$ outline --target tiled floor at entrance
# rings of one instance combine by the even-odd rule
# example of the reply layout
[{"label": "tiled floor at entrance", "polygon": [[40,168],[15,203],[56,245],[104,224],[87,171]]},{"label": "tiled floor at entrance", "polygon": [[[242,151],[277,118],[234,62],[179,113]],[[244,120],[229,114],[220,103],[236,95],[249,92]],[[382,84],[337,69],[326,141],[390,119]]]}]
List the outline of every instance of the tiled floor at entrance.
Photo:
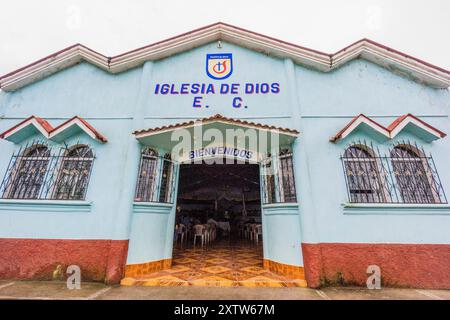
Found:
[{"label": "tiled floor at entrance", "polygon": [[122,285],[161,286],[238,286],[255,287],[259,286],[270,287],[303,287],[307,285],[303,279],[292,279],[279,275],[273,273],[263,268],[263,263],[262,246],[251,244],[245,241],[229,242],[231,241],[222,241],[203,248],[199,247],[194,248],[190,247],[180,249],[179,246],[174,248],[172,268],[155,273],[148,274],[139,278],[126,278],[122,280]]}]

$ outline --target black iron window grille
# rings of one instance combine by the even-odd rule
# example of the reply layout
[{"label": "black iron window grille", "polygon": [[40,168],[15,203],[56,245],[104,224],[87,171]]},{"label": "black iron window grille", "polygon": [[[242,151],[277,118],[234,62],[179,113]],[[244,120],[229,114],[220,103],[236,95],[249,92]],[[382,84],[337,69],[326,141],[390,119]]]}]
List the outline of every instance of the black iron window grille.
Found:
[{"label": "black iron window grille", "polygon": [[160,191],[159,198],[159,202],[164,203],[173,203],[174,181],[175,181],[174,174],[174,164],[171,160],[170,154],[166,154],[162,160],[162,173]]},{"label": "black iron window grille", "polygon": [[169,153],[162,157],[156,151],[150,148],[146,148],[142,150],[138,178],[134,200],[137,202],[149,202],[172,203],[174,202],[175,166],[175,164],[171,159]]},{"label": "black iron window grille", "polygon": [[64,158],[62,156],[61,166],[59,170],[53,197],[55,199],[84,200],[87,189],[94,158],[91,148],[85,145],[76,145],[65,152]]},{"label": "black iron window grille", "polygon": [[277,156],[268,155],[261,163],[262,178],[263,204],[278,203],[294,203],[297,201],[294,176],[292,154],[291,150],[287,149],[282,149]]},{"label": "black iron window grille", "polygon": [[282,197],[282,202],[296,202],[296,195],[295,182],[293,168],[292,151],[285,149],[280,152],[279,161],[281,175],[280,175],[282,191],[281,193]]},{"label": "black iron window grille", "polygon": [[343,156],[343,164],[347,179],[347,184],[350,202],[363,203],[369,203],[388,202],[386,199],[387,196],[384,191],[382,182],[383,174],[380,170],[377,160],[372,148],[362,144],[355,144],[347,148]]},{"label": "black iron window grille", "polygon": [[48,200],[84,200],[86,193],[92,168],[94,158],[92,150],[86,145],[77,145],[71,148],[59,148],[57,155],[46,143],[32,141],[34,142],[20,148],[17,153],[12,155],[0,187],[0,194],[2,199],[25,199]]},{"label": "black iron window grille", "polygon": [[273,165],[272,157],[269,155],[266,159],[262,161],[261,165],[262,175],[261,180],[262,184],[263,198],[263,203],[268,204],[277,202],[276,201],[275,178],[274,172]]},{"label": "black iron window grille", "polygon": [[380,152],[365,142],[352,143],[345,151],[341,158],[347,189],[349,203],[404,203],[427,204],[443,204],[448,202],[433,159],[431,155],[427,156],[424,150],[416,145],[409,142],[399,142],[391,148],[388,155],[380,156]]},{"label": "black iron window grille", "polygon": [[135,201],[146,202],[153,202],[156,200],[154,198],[156,186],[157,165],[158,159],[158,153],[152,149],[146,148],[142,150],[140,164],[138,180],[135,196]]}]

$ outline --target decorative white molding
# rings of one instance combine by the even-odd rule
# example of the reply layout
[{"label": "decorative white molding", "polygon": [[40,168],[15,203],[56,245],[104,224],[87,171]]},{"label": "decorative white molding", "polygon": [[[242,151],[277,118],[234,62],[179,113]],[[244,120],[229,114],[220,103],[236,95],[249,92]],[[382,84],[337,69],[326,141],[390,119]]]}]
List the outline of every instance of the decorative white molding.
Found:
[{"label": "decorative white molding", "polygon": [[426,132],[432,136],[433,136],[433,140],[436,140],[442,138],[446,136],[446,134],[429,125],[423,121],[411,115],[406,115],[397,125],[390,130],[390,134],[391,138],[393,138],[397,135],[403,130],[404,130],[407,125],[411,124],[418,128],[419,129]]},{"label": "decorative white molding", "polygon": [[355,121],[342,132],[338,138],[339,139],[344,139],[349,135],[361,125],[364,124],[366,125],[376,132],[385,137],[388,139],[390,138],[390,132],[385,128],[377,123],[362,115],[360,115]]},{"label": "decorative white molding", "polygon": [[133,202],[133,212],[135,213],[139,213],[160,214],[170,214],[171,211],[174,205],[174,204],[165,203],[149,202]]},{"label": "decorative white molding", "polygon": [[30,126],[34,126],[40,134],[41,133],[44,137],[48,138],[48,132],[36,118],[32,117],[33,118],[29,118],[29,120],[22,123],[12,130],[6,132],[2,134],[1,138],[6,139],[4,140],[9,140],[10,137],[18,132],[23,130],[27,127]]},{"label": "decorative white molding", "polygon": [[103,143],[107,142],[107,139],[88,123],[80,117],[76,116],[66,121],[57,127],[53,128],[49,123],[41,118],[35,116],[31,116],[17,125],[0,134],[0,138],[16,143],[21,142],[24,138],[20,139],[16,138],[16,134],[23,130],[31,125],[35,127],[46,139],[58,141],[58,136],[62,134],[75,125],[77,127],[86,134],[93,139],[99,142]]},{"label": "decorative white molding", "polygon": [[450,215],[450,205],[446,204],[410,204],[406,203],[402,204],[388,203],[342,203],[343,214],[348,215],[384,215],[388,216],[401,215],[425,215],[429,216],[442,215]]},{"label": "decorative white molding", "polygon": [[256,129],[290,136],[295,138],[300,134],[297,130],[280,127],[277,127],[265,124],[257,123],[244,120],[226,117],[218,114],[212,116],[193,120],[185,122],[167,125],[165,126],[140,130],[134,131],[133,133],[137,139],[141,139],[150,136],[163,133],[169,132],[179,128],[187,129],[199,126],[202,126],[213,123],[219,123],[244,127]]},{"label": "decorative white molding", "polygon": [[450,72],[367,39],[363,39],[333,54],[324,53],[279,40],[234,26],[219,22],[199,29],[110,58],[94,51],[80,44],[69,47],[6,75],[0,77],[0,88],[5,91],[12,91],[83,61],[91,63],[102,69],[111,73],[118,73],[140,65],[147,61],[153,61],[161,59],[219,40],[231,43],[275,57],[292,59],[295,63],[307,66],[325,72],[331,71],[356,58],[362,58],[377,64],[403,76],[407,76],[415,81],[439,88],[445,88],[450,87]]},{"label": "decorative white molding", "polygon": [[17,211],[48,212],[91,212],[92,203],[91,201],[75,200],[38,200],[28,199],[24,200],[20,199],[0,199],[0,211],[8,211],[10,212]]},{"label": "decorative white molding", "polygon": [[446,137],[446,134],[411,114],[407,114],[399,117],[393,122],[387,128],[364,115],[360,114],[352,119],[343,129],[330,139],[331,142],[335,142],[348,136],[361,125],[364,124],[387,139],[392,139],[394,138],[407,127],[407,125],[411,124],[421,131],[426,133],[429,135],[428,142]]},{"label": "decorative white molding", "polygon": [[100,142],[105,142],[105,141],[98,137],[98,132],[96,135],[96,132],[85,124],[85,123],[78,118],[73,118],[71,121],[67,122],[60,126],[56,128],[50,133],[48,138],[51,140],[58,140],[58,135],[62,134],[64,132],[71,127],[76,126],[91,138]]},{"label": "decorative white molding", "polygon": [[264,204],[262,205],[263,215],[267,216],[276,215],[298,215],[300,214],[299,205],[298,203],[274,203],[270,204]]}]

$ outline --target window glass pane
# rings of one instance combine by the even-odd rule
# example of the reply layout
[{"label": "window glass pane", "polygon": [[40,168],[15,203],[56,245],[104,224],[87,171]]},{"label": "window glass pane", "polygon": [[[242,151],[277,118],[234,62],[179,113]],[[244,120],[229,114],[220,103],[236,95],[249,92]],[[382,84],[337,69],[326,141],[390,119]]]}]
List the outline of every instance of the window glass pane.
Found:
[{"label": "window glass pane", "polygon": [[433,182],[430,175],[430,169],[428,166],[428,162],[416,152],[407,146],[397,146],[391,151],[392,159],[392,164],[398,187],[403,202],[408,203],[434,203],[435,201],[431,185]]},{"label": "window glass pane", "polygon": [[10,187],[6,190],[7,198],[16,199],[39,199],[41,189],[46,175],[50,157],[50,150],[45,145],[35,145],[25,150],[22,155],[15,157],[15,168],[9,173],[12,174]]},{"label": "window glass pane", "polygon": [[294,177],[293,168],[292,153],[286,149],[285,151],[281,153],[279,160],[281,169],[281,180],[283,188],[283,194],[284,202],[296,202],[296,196],[295,181]]},{"label": "window glass pane", "polygon": [[[265,204],[276,203],[295,202],[297,201],[296,194],[295,181],[293,167],[292,154],[290,150],[286,149],[281,151],[279,155],[275,156],[268,155],[268,157],[261,162],[262,170],[262,176],[263,200]],[[276,166],[277,170],[274,170]]]},{"label": "window glass pane", "polygon": [[163,161],[163,166],[160,191],[159,202],[166,203],[172,203],[173,199],[172,198],[173,188],[174,172],[173,174],[174,169],[174,165],[172,161],[170,159],[170,155],[166,155]]},{"label": "window glass pane", "polygon": [[76,146],[68,151],[67,154],[63,156],[53,197],[54,199],[63,200],[84,200],[88,185],[89,179],[94,157],[91,149],[86,146]]},{"label": "window glass pane", "polygon": [[381,177],[376,158],[372,149],[366,146],[356,145],[348,148],[344,154],[344,166],[347,178],[347,182],[350,199],[350,202],[369,203],[374,203],[385,202],[385,198],[383,192],[383,187],[381,181]]},{"label": "window glass pane", "polygon": [[156,171],[157,167],[158,153],[152,149],[144,149],[141,155],[140,167],[135,197],[135,201],[148,202],[154,201],[156,185]]},{"label": "window glass pane", "polygon": [[275,202],[275,181],[274,172],[272,164],[273,163],[271,159],[267,158],[262,164],[262,175],[263,187],[264,203],[270,204]]}]

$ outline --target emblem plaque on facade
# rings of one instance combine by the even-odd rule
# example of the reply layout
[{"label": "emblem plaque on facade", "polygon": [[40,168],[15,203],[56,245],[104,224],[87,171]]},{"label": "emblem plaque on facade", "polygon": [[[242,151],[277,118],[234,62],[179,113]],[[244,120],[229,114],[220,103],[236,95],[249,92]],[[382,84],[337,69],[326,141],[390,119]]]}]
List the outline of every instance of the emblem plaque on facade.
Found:
[{"label": "emblem plaque on facade", "polygon": [[207,75],[211,78],[216,80],[220,80],[228,78],[232,74],[233,68],[232,53],[226,54],[207,54],[206,59],[206,69]]}]

